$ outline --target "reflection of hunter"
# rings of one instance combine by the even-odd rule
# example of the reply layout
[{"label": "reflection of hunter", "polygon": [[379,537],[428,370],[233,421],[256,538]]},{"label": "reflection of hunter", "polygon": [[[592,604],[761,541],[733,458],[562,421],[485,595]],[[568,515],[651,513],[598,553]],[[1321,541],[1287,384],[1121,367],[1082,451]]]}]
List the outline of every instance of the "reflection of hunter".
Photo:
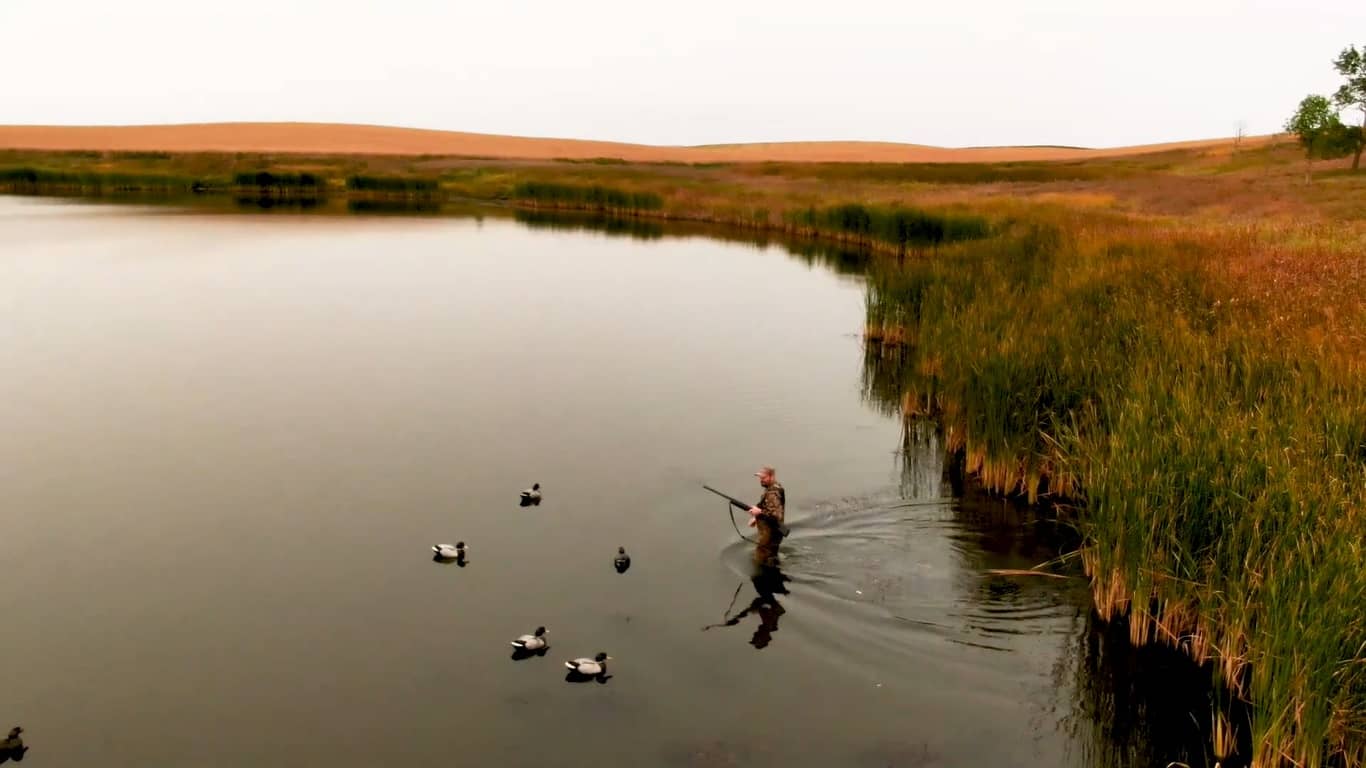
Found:
[{"label": "reflection of hunter", "polygon": [[[736,626],[749,615],[757,615],[759,622],[750,641],[751,646],[760,651],[771,643],[773,634],[778,630],[779,618],[787,612],[778,601],[776,595],[789,593],[784,584],[788,579],[777,567],[761,566],[751,580],[757,594],[747,607],[732,616],[730,612],[734,606],[734,597],[722,623],[703,626],[703,631],[715,628]],[[736,598],[743,585],[742,581],[735,593]]]}]

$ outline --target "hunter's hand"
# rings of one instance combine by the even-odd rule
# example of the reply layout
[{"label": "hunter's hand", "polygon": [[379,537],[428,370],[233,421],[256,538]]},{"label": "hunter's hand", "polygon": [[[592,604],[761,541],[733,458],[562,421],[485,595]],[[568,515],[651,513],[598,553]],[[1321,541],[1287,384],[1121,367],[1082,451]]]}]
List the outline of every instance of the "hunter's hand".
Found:
[{"label": "hunter's hand", "polygon": [[751,507],[749,510],[749,514],[753,517],[757,517],[758,515],[762,514],[762,510],[757,507]]}]

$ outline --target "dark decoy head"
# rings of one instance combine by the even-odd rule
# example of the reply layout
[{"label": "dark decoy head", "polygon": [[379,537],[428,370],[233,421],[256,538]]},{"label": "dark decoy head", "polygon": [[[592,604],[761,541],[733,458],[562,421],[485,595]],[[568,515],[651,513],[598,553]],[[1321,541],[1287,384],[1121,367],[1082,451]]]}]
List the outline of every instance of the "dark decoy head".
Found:
[{"label": "dark decoy head", "polygon": [[607,661],[610,657],[604,652],[600,652],[594,657],[597,662],[601,663]]},{"label": "dark decoy head", "polygon": [[540,626],[534,631],[534,635],[538,637],[542,636],[546,633],[546,629],[544,626]]}]

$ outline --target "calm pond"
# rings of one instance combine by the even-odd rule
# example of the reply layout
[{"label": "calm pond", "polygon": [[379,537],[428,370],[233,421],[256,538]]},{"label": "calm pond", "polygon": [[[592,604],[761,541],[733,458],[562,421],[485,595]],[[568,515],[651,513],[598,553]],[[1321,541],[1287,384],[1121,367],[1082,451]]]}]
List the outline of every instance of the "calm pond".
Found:
[{"label": "calm pond", "polygon": [[[1144,766],[1179,759],[1198,765],[1202,733],[1181,703],[1203,694],[1167,687],[1165,661],[1135,659],[1093,626],[1082,581],[993,577],[987,569],[1027,568],[1055,556],[1059,533],[1000,502],[954,491],[932,431],[903,432],[898,417],[866,394],[861,277],[785,250],[696,237],[628,238],[486,218],[237,214],[0,197],[0,660],[0,729],[20,723],[37,766],[735,766]],[[756,500],[755,468],[777,465],[794,533],[784,544],[781,579],[754,580],[750,552],[702,481]],[[613,656],[605,682],[566,683],[564,660],[603,651]],[[508,641],[544,624],[550,653],[514,662]],[[433,562],[431,545],[467,541],[467,564]],[[518,491],[539,481],[542,505],[519,508]],[[634,558],[624,575],[611,565],[618,545]]]}]

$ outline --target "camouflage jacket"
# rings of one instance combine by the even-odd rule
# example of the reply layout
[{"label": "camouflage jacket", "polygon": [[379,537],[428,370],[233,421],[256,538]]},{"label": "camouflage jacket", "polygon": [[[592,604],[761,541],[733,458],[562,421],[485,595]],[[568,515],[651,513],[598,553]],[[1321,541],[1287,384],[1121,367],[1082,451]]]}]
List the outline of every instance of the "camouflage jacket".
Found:
[{"label": "camouflage jacket", "polygon": [[785,509],[785,490],[780,483],[774,482],[770,487],[766,488],[762,497],[756,505],[762,511],[761,520],[780,526],[784,523]]}]

